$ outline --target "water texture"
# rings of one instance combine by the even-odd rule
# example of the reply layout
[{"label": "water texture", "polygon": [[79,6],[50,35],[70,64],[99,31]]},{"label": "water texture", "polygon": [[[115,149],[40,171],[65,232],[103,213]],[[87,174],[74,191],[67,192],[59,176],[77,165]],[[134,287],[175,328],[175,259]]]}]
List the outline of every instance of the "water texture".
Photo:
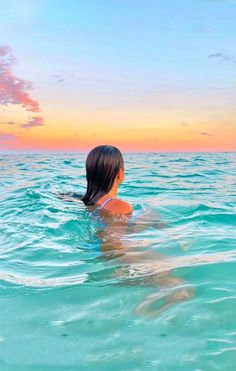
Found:
[{"label": "water texture", "polygon": [[[130,202],[142,216],[130,230],[115,230],[113,237],[114,247],[121,246],[119,253],[104,253],[106,230],[101,234],[99,220],[94,220],[81,202],[58,197],[60,192],[84,192],[86,184],[84,164],[86,154],[0,154],[0,370],[7,370],[221,370],[234,370],[236,362],[236,201],[236,153],[150,154],[125,154],[126,178],[120,189],[119,195]],[[190,294],[168,304],[168,297],[181,290]]]}]

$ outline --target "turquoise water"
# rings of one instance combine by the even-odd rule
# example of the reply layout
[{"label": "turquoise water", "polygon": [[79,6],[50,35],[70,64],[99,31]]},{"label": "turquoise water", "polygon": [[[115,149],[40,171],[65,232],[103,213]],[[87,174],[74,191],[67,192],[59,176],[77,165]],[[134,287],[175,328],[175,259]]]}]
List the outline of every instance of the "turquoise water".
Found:
[{"label": "turquoise water", "polygon": [[[90,214],[80,202],[59,197],[60,192],[83,192],[85,188],[84,154],[69,154],[1,155],[0,160],[0,370],[234,370],[236,361],[236,255],[236,153],[206,154],[151,154],[125,154],[126,178],[120,189],[119,195],[131,202],[136,210],[141,210],[141,215],[130,227],[120,228],[120,221],[111,223],[107,232]],[[180,299],[174,300],[171,294],[180,292]],[[106,253],[106,244],[110,237],[112,242]]]}]

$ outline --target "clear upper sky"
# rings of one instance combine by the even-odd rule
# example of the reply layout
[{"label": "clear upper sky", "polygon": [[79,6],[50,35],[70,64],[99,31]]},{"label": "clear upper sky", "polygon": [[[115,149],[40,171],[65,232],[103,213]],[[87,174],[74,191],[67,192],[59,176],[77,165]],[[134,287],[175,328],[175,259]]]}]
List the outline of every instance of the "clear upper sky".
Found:
[{"label": "clear upper sky", "polygon": [[236,1],[228,0],[72,0],[63,1],[21,0],[0,0],[0,149],[5,150],[86,150],[97,144],[114,144],[124,150],[147,151],[185,151],[236,150]]}]

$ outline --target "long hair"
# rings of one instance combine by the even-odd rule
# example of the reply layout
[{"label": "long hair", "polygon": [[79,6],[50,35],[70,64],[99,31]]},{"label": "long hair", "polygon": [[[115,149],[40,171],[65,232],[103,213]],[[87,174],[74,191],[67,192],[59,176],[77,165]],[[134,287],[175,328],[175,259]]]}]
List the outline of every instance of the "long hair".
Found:
[{"label": "long hair", "polygon": [[87,186],[87,190],[85,194],[82,198],[82,201],[87,205],[94,205],[99,199],[110,191],[113,185],[118,172],[122,168],[124,168],[124,161],[121,152],[115,147],[106,145],[102,145],[94,148],[88,155],[86,161],[86,170]]}]

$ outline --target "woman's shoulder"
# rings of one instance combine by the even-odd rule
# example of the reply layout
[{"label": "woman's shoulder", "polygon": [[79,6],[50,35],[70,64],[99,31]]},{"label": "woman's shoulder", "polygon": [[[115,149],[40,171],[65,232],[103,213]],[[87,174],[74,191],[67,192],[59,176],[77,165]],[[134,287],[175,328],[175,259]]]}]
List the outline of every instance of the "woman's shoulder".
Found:
[{"label": "woman's shoulder", "polygon": [[124,215],[131,214],[133,210],[132,206],[127,202],[121,199],[115,198],[108,203],[104,209],[112,213],[113,214],[117,214]]}]

